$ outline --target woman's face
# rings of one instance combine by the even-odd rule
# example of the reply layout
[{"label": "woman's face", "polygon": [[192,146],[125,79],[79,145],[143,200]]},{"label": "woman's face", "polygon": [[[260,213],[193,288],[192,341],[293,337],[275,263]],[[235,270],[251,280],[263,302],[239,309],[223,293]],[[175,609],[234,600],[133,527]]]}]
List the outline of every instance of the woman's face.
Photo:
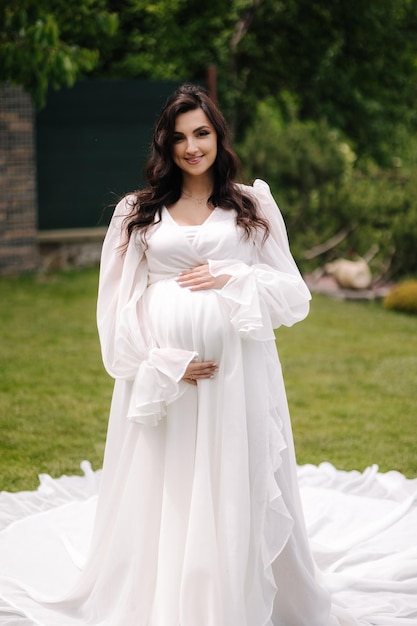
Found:
[{"label": "woman's face", "polygon": [[217,153],[217,134],[213,126],[202,109],[198,108],[178,115],[175,122],[172,155],[175,164],[182,170],[183,174],[193,176],[200,176],[205,174],[210,171],[216,159]]}]

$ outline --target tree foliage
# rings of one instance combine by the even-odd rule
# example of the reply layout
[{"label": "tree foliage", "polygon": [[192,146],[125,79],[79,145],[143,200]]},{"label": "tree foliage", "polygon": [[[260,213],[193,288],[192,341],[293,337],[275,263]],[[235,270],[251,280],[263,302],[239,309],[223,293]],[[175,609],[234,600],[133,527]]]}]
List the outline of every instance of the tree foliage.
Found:
[{"label": "tree foliage", "polygon": [[202,79],[208,65],[213,64],[218,68],[220,101],[238,136],[252,119],[258,101],[271,96],[285,111],[285,94],[289,93],[297,99],[301,119],[326,119],[331,126],[340,129],[355,142],[359,153],[371,154],[382,162],[392,145],[397,125],[415,126],[417,122],[415,108],[417,93],[417,3],[413,0],[369,0],[365,3],[355,0],[334,0],[330,3],[320,0],[232,0],[226,4],[223,0],[162,0],[151,2],[144,0],[115,0],[109,6],[119,13],[121,26],[111,48],[102,56],[98,72],[107,75],[176,79]]},{"label": "tree foliage", "polygon": [[[281,206],[291,238],[292,250],[305,272],[338,257],[366,256],[373,249],[372,268],[375,276],[390,277],[417,273],[417,137],[408,140],[403,160],[396,156],[391,167],[380,168],[372,159],[359,160],[341,131],[332,128],[324,121],[300,120],[293,106],[291,119],[285,121],[276,103],[269,101],[258,105],[254,122],[248,129],[244,140],[237,145],[248,181],[259,177],[267,180]],[[307,250],[322,249],[319,256],[306,254]],[[321,245],[326,241],[334,241],[334,245],[328,248]]]},{"label": "tree foliage", "polygon": [[227,5],[221,0],[214,0],[210,3],[197,0],[162,0],[151,2],[144,0],[123,0],[114,2],[114,9],[119,11],[120,27],[117,38],[114,40],[111,55],[103,56],[100,71],[106,75],[178,80],[197,77],[204,78],[206,66],[212,63],[223,63],[223,51],[227,48],[228,26],[233,18],[233,1]]},{"label": "tree foliage", "polygon": [[371,154],[382,163],[393,144],[398,124],[411,128],[417,125],[415,106],[417,94],[417,2],[413,0],[334,0],[330,3],[322,0],[214,0],[79,0],[75,6],[65,0],[3,0],[0,6],[0,19],[3,26],[0,36],[0,81],[11,80],[26,87],[38,103],[42,102],[48,85],[71,84],[81,74],[89,72],[102,76],[203,80],[208,65],[216,65],[218,69],[220,102],[239,137],[252,120],[258,101],[271,96],[285,113],[286,94],[290,93],[297,101],[300,119],[326,119],[330,126],[339,129],[354,142],[359,154]]},{"label": "tree foliage", "polygon": [[45,103],[46,94],[49,86],[72,85],[79,76],[92,70],[98,64],[100,56],[99,46],[115,33],[118,22],[117,15],[107,10],[107,0],[78,0],[75,6],[64,0],[3,0],[0,4],[0,81],[23,86],[31,95],[36,105],[41,106]]},{"label": "tree foliage", "polygon": [[383,160],[388,136],[392,142],[392,134],[398,123],[416,124],[415,103],[417,92],[417,3],[413,0],[369,0],[365,3],[354,0],[335,0],[330,3],[319,0],[289,0],[279,2],[264,0],[254,14],[250,28],[238,47],[236,85],[238,92],[240,126],[250,120],[258,100],[271,95],[284,106],[281,95],[289,92],[297,97],[301,119],[327,119],[330,125],[341,130],[355,141],[359,152],[370,153]]}]

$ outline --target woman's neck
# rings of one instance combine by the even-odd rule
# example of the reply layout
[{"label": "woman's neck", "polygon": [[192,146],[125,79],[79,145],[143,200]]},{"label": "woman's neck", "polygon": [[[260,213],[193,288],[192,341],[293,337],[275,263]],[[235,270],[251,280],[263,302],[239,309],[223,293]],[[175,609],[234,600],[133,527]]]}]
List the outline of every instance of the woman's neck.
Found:
[{"label": "woman's neck", "polygon": [[182,194],[186,196],[197,197],[202,197],[207,198],[211,196],[213,189],[213,178],[207,176],[201,177],[184,177],[182,184]]}]

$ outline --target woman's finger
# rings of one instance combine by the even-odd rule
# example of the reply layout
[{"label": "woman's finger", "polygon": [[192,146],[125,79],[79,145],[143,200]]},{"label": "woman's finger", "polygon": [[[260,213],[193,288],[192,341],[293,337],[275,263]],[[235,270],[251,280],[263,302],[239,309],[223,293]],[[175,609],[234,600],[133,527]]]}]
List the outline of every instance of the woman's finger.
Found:
[{"label": "woman's finger", "polygon": [[204,378],[212,378],[218,369],[218,367],[216,363],[212,361],[202,362],[196,362],[192,361],[187,367],[183,377],[184,380],[196,380]]},{"label": "woman's finger", "polygon": [[181,287],[187,288],[193,291],[211,289],[220,289],[227,283],[231,276],[226,274],[215,277],[210,274],[208,263],[189,270],[187,270],[181,273],[176,280]]},{"label": "woman's finger", "polygon": [[197,286],[203,283],[209,283],[213,282],[213,278],[208,270],[208,265],[202,265],[204,266],[199,266],[191,270],[188,270],[181,273],[176,280],[180,286],[187,287]]}]

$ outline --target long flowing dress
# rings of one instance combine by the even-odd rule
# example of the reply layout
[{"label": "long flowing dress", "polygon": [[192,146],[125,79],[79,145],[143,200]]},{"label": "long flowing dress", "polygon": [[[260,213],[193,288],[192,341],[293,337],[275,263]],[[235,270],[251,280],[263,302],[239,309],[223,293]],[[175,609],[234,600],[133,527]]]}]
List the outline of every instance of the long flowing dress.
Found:
[{"label": "long flowing dress", "polygon": [[[30,527],[36,539],[36,522],[44,529],[46,518],[51,529],[49,554],[34,552],[29,563],[22,531],[12,523],[7,540],[0,542],[9,576],[0,569],[0,592],[5,604],[0,606],[0,625],[19,626],[324,626],[366,624],[333,603],[311,556],[301,504],[289,414],[273,329],[302,320],[308,314],[310,294],[290,254],[284,223],[266,183],[257,181],[244,192],[253,194],[270,226],[270,236],[263,242],[263,232],[248,239],[236,224],[235,213],[217,206],[200,227],[179,226],[166,208],[148,234],[146,246],[139,235],[131,238],[123,254],[125,239],[123,221],[130,209],[128,197],[116,209],[103,246],[98,305],[98,323],[104,364],[115,382],[98,502],[83,500],[71,508],[72,524],[79,515],[78,546],[64,541],[66,505],[53,512],[41,512]],[[195,291],[180,287],[176,279],[181,271],[208,262],[212,275],[231,274],[231,278],[223,289]],[[192,386],[181,379],[191,360],[215,360],[219,368],[215,376]],[[15,532],[22,542],[23,574],[16,553]],[[52,566],[67,562],[53,585]],[[84,519],[95,517],[94,528],[84,528]],[[92,539],[87,560],[81,563],[91,533]],[[66,550],[72,554],[71,567],[63,555]],[[72,588],[63,598],[64,585]]]},{"label": "long flowing dress", "polygon": [[[273,604],[276,599],[276,623],[291,624],[297,614],[297,626],[326,626],[330,602],[314,580],[314,569],[307,545],[297,490],[290,426],[281,372],[275,346],[274,326],[293,324],[307,316],[310,295],[291,256],[283,223],[266,184],[259,181],[254,186],[257,201],[271,225],[271,236],[262,244],[263,232],[254,239],[246,239],[233,212],[217,207],[202,225],[192,229],[179,226],[165,208],[161,220],[151,231],[145,249],[139,236],[131,240],[124,259],[118,250],[123,240],[122,220],[129,210],[124,201],[116,211],[103,250],[98,309],[98,322],[105,366],[116,380],[107,450],[104,464],[103,489],[106,494],[97,513],[103,524],[96,537],[98,544],[91,579],[101,622],[115,609],[121,624],[151,626],[257,626],[273,624]],[[176,279],[181,271],[208,262],[213,275],[228,273],[233,277],[222,290],[191,291],[179,286]],[[199,380],[196,388],[181,380],[186,367],[194,358],[217,361],[219,370],[213,379]],[[114,588],[115,568],[120,572],[124,584]]]}]

